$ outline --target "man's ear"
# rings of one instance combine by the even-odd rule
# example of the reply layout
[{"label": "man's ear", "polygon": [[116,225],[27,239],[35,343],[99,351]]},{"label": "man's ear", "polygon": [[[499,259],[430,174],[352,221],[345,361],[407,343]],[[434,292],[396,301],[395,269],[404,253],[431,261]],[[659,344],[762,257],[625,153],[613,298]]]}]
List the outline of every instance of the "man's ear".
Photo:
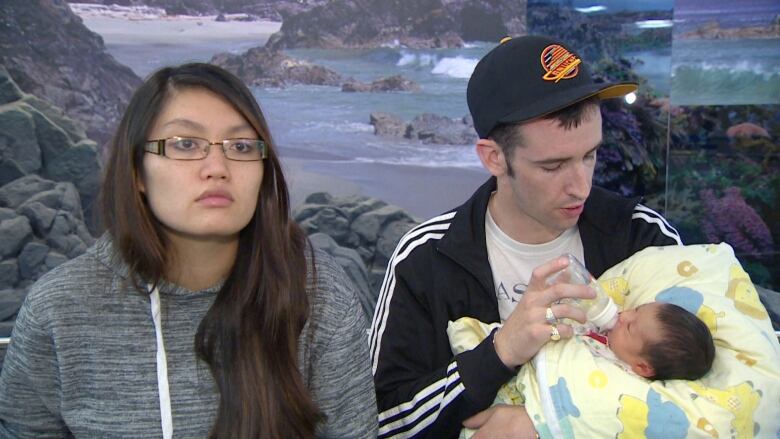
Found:
[{"label": "man's ear", "polygon": [[500,176],[506,174],[507,170],[507,162],[502,149],[496,142],[490,139],[479,139],[476,145],[476,151],[479,158],[485,168],[494,176]]},{"label": "man's ear", "polygon": [[645,378],[650,378],[655,376],[655,371],[652,365],[647,362],[641,359],[640,361],[632,365],[632,369],[636,374]]}]

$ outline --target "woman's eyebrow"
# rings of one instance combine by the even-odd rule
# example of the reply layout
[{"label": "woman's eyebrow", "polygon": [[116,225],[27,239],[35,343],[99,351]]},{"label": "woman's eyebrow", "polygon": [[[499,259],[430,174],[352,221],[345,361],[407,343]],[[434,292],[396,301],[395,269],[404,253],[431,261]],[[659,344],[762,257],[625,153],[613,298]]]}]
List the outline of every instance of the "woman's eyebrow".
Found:
[{"label": "woman's eyebrow", "polygon": [[187,128],[195,129],[202,131],[206,128],[201,124],[192,120],[183,118],[176,118],[166,122],[161,126],[162,128],[170,126],[178,125]]},{"label": "woman's eyebrow", "polygon": [[251,131],[255,134],[255,131],[253,127],[248,123],[242,123],[233,126],[224,131],[229,136],[233,135],[234,133],[238,133],[247,131]]}]

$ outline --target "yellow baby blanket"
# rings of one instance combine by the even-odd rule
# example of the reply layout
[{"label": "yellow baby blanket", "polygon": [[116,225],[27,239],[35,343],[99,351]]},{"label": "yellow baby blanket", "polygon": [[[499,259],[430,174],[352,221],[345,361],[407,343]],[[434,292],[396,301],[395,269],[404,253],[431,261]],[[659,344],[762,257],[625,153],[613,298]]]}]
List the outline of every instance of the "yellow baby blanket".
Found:
[{"label": "yellow baby blanket", "polygon": [[[711,371],[699,381],[649,381],[630,372],[603,352],[607,348],[587,336],[546,344],[530,364],[523,366],[517,376],[500,390],[495,403],[523,404],[542,438],[731,438],[780,438],[780,347],[767,314],[750,279],[735,257],[732,248],[725,243],[717,245],[672,246],[647,248],[605,272],[598,280],[620,308],[634,308],[644,303],[658,301],[676,304],[697,315],[711,329],[716,347],[716,356]],[[498,324],[486,325],[469,317],[450,323],[448,330],[454,353],[474,348]]]}]

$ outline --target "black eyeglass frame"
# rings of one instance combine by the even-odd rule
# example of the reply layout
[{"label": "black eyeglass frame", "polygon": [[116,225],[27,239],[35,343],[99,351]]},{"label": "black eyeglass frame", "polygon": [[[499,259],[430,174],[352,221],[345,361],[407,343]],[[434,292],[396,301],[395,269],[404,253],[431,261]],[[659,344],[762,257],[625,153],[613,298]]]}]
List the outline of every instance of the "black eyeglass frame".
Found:
[{"label": "black eyeglass frame", "polygon": [[[260,139],[238,138],[229,138],[216,142],[212,142],[205,138],[190,136],[171,136],[171,137],[159,139],[151,139],[144,142],[144,151],[150,153],[162,156],[172,160],[183,161],[192,161],[203,160],[207,157],[212,145],[219,145],[224,155],[227,160],[244,162],[261,161],[268,158],[268,145],[264,140]],[[207,142],[206,146],[204,150],[205,154],[201,157],[197,158],[175,158],[168,156],[165,152],[165,143],[173,139],[195,139]],[[261,153],[260,159],[246,160],[239,160],[228,157],[227,152],[227,142],[237,140],[242,140],[254,142],[258,145]]]}]

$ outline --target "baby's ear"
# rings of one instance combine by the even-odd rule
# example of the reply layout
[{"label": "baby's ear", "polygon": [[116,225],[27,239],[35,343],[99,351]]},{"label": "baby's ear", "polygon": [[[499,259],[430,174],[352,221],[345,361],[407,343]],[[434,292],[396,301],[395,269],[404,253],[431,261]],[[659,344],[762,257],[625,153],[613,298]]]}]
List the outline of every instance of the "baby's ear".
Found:
[{"label": "baby's ear", "polygon": [[644,361],[640,360],[640,361],[632,365],[632,369],[636,374],[645,378],[650,378],[655,375],[655,371],[653,367],[648,363]]}]

